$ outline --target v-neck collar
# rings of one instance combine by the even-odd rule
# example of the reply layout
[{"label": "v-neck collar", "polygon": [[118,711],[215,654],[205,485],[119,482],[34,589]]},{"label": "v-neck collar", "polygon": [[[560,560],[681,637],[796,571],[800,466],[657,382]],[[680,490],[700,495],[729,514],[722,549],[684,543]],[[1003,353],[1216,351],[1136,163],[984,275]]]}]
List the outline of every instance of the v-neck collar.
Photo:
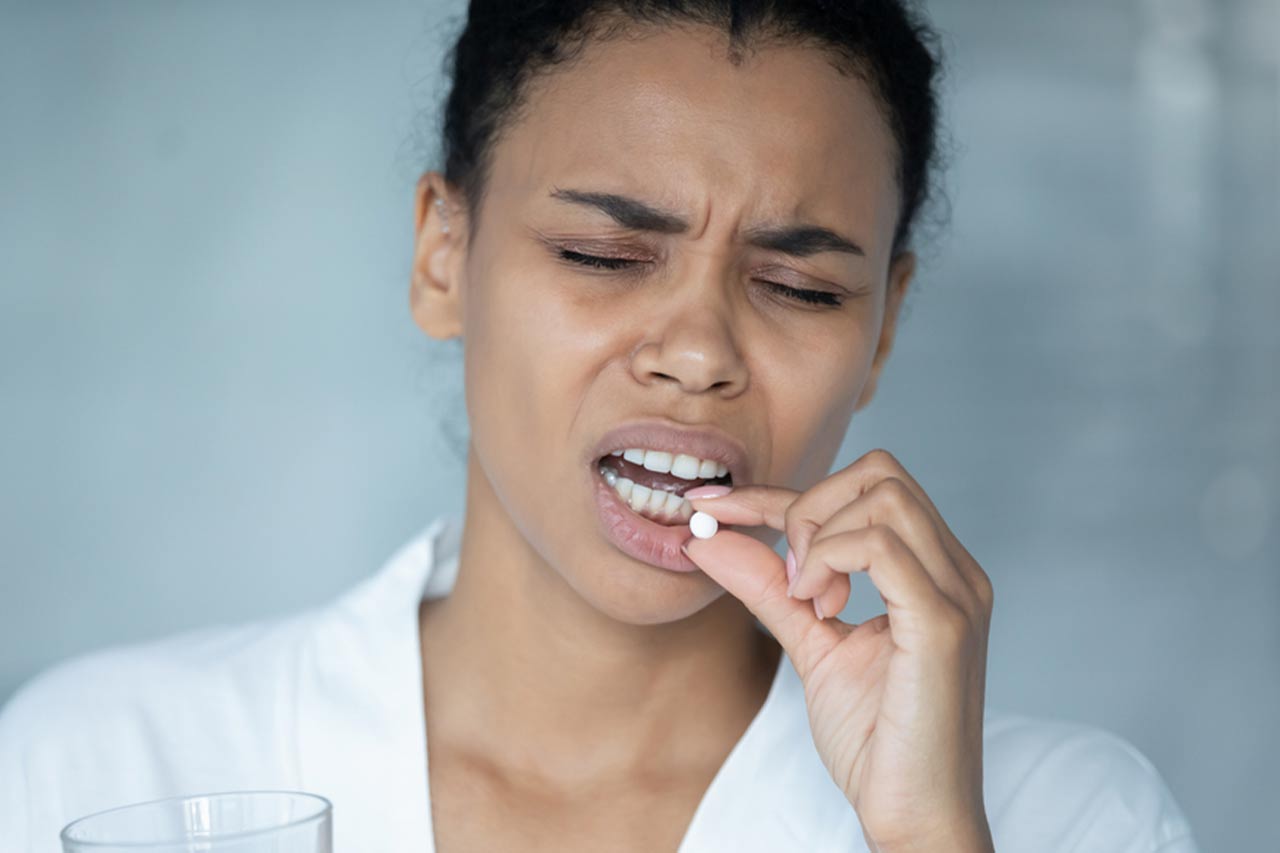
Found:
[{"label": "v-neck collar", "polygon": [[[303,672],[298,723],[300,776],[304,789],[331,796],[335,804],[335,850],[371,849],[367,838],[346,835],[377,826],[377,835],[396,840],[393,849],[414,849],[436,853],[430,802],[428,757],[418,613],[421,599],[447,595],[456,580],[462,528],[461,515],[450,513],[440,516],[390,557],[383,569],[338,600]],[[802,684],[787,654],[782,651],[767,697],[707,787],[678,848],[678,853],[709,853],[713,851],[822,850],[824,838],[849,837],[848,821],[856,819],[855,813],[831,780],[814,747],[808,727]]]}]

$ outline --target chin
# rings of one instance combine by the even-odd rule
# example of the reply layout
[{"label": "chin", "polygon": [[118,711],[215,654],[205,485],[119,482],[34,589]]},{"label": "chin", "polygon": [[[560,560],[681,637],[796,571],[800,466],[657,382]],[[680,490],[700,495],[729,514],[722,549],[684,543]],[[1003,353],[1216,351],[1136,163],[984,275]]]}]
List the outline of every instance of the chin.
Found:
[{"label": "chin", "polygon": [[699,612],[727,593],[703,572],[675,573],[656,568],[619,555],[617,559],[604,560],[582,568],[587,575],[569,583],[587,603],[604,615],[621,623],[638,626],[666,624],[681,621]]}]

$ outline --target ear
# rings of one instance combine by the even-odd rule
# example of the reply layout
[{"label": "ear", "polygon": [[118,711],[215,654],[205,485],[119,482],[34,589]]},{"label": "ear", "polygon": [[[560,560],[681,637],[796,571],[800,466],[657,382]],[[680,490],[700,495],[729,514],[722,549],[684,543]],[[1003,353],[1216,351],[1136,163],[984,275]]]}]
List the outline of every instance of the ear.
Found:
[{"label": "ear", "polygon": [[[463,218],[453,199],[449,198],[443,177],[439,172],[431,171],[422,175],[416,186],[415,211],[415,241],[410,284],[410,309],[415,323],[431,337],[442,340],[461,336],[463,312],[460,284],[462,278],[463,234]],[[445,215],[441,215],[436,199],[444,199]],[[442,230],[447,222],[449,232]]]},{"label": "ear", "polygon": [[870,372],[855,407],[855,411],[859,410],[869,403],[876,391],[878,380],[893,344],[899,312],[906,292],[916,268],[916,256],[909,250],[895,257],[891,263],[888,278],[888,288],[881,331]]}]

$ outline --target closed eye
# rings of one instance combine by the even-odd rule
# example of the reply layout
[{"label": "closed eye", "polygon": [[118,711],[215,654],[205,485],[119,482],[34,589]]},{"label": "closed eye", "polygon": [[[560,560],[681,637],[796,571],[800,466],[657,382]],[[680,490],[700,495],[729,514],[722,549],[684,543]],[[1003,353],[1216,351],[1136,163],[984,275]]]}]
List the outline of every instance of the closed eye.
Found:
[{"label": "closed eye", "polygon": [[[775,282],[760,280],[762,284],[791,299],[806,303],[838,307],[843,303],[840,295],[824,291],[797,288]],[[557,250],[561,258],[585,266],[616,271],[630,268],[639,263],[644,263],[633,259],[607,257],[588,255],[567,249],[561,248]]]},{"label": "closed eye", "polygon": [[614,270],[626,268],[638,262],[632,259],[602,257],[583,254],[567,249],[559,249],[559,253],[562,258],[581,264],[594,267]]}]

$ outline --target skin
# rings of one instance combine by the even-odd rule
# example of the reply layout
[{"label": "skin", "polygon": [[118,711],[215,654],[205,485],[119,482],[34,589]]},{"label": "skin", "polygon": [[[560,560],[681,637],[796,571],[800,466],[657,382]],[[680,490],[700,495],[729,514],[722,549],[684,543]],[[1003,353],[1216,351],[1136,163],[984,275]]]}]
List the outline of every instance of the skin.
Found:
[{"label": "skin", "polygon": [[[597,530],[585,454],[605,431],[626,420],[657,417],[679,424],[712,424],[742,440],[751,456],[755,481],[778,489],[737,510],[758,516],[733,535],[758,547],[739,568],[785,579],[781,561],[769,549],[784,528],[767,522],[828,473],[853,413],[869,403],[891,347],[899,309],[916,264],[911,253],[890,257],[899,203],[892,138],[870,91],[811,48],[767,46],[736,67],[725,59],[723,38],[707,29],[653,29],[634,39],[592,43],[579,61],[536,80],[523,119],[506,130],[495,149],[487,199],[478,222],[467,222],[461,198],[433,171],[418,182],[410,301],[413,319],[432,339],[462,338],[470,440],[459,578],[450,596],[423,603],[420,620],[435,832],[439,849],[675,849],[715,773],[764,701],[782,649],[755,627],[764,584],[727,578],[722,557],[703,555],[705,571],[680,574],[649,566],[622,554]],[[554,188],[624,193],[680,214],[692,224],[685,234],[624,231],[604,213],[550,197]],[[827,251],[801,259],[745,246],[740,233],[751,226],[801,221],[832,228],[861,245],[864,257]],[[637,272],[598,270],[556,256],[558,247],[592,255],[643,259]],[[772,290],[767,281],[842,295],[840,307],[812,306]],[[822,593],[847,600],[847,573],[829,569]],[[444,234],[436,199],[445,200],[449,232]],[[898,828],[885,820],[886,851]]]}]

